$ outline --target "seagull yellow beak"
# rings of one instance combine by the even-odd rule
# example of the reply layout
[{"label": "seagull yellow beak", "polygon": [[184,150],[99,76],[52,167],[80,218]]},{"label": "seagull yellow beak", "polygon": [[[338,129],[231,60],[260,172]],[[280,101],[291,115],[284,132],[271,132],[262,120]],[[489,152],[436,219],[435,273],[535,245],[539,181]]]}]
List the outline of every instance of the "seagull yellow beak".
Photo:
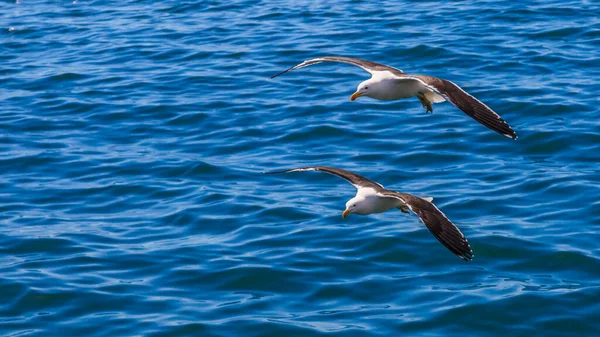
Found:
[{"label": "seagull yellow beak", "polygon": [[350,100],[353,101],[357,99],[358,97],[362,96],[362,93],[361,93],[357,91],[358,92],[353,93],[350,97]]},{"label": "seagull yellow beak", "polygon": [[351,212],[351,210],[350,209],[346,209],[342,214],[342,218],[344,218],[350,214]]}]

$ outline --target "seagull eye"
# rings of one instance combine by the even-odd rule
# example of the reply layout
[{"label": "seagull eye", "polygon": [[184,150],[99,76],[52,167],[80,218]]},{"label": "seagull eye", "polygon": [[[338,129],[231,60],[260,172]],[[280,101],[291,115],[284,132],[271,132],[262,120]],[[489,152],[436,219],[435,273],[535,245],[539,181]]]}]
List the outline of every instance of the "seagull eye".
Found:
[{"label": "seagull eye", "polygon": [[365,86],[364,90],[365,88],[365,90],[369,88],[368,86]]}]

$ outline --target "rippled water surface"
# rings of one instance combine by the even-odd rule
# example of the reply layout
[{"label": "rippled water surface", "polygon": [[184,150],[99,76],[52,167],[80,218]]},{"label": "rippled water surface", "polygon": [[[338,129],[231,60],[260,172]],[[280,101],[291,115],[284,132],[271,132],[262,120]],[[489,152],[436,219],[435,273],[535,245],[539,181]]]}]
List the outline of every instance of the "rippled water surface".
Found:
[{"label": "rippled water surface", "polygon": [[[600,87],[600,5],[594,1],[468,1],[447,3],[386,1],[61,1],[22,1],[0,2],[0,334],[10,336],[466,336],[591,336],[600,334],[600,127],[598,106]],[[434,115],[427,114],[416,98],[391,102],[362,98],[350,103],[349,96],[368,73],[343,64],[318,64],[269,80],[270,76],[306,59],[325,55],[355,56],[454,81],[501,114],[520,136],[515,142],[485,128],[448,103],[434,105]],[[312,172],[265,176],[262,172],[308,165],[329,165],[352,170],[399,191],[434,197],[437,206],[462,229],[476,256],[467,264],[446,250],[415,217],[397,212],[340,218],[346,201],[354,195],[354,188],[339,178]]]}]

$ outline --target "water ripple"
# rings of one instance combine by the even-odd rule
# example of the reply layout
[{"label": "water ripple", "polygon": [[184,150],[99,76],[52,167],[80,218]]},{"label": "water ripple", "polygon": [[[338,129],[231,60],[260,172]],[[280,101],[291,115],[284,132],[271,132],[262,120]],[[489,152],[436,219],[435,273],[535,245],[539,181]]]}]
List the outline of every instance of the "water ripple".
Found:
[{"label": "water ripple", "polygon": [[[600,128],[597,120],[598,60],[600,8],[591,1],[425,3],[421,2],[279,1],[259,2],[235,1],[132,2],[116,5],[98,1],[64,3],[7,1],[0,8],[2,108],[0,115],[0,237],[1,271],[0,332],[6,336],[123,335],[168,336],[244,336],[289,335],[315,336],[460,335],[598,335],[600,188]],[[520,135],[514,142],[492,133],[449,104],[436,104],[434,115],[426,115],[417,100],[382,102],[366,99],[350,102],[348,97],[368,74],[347,65],[320,64],[268,80],[270,76],[303,60],[326,54],[356,56],[392,65],[411,73],[425,73],[453,80],[501,114]],[[416,217],[397,212],[341,219],[344,204],[354,193],[353,187],[335,177],[308,172],[276,176],[262,172],[313,164],[337,166],[353,170],[396,190],[434,198],[437,205],[463,230],[476,254],[473,263],[465,264],[441,246]]]}]

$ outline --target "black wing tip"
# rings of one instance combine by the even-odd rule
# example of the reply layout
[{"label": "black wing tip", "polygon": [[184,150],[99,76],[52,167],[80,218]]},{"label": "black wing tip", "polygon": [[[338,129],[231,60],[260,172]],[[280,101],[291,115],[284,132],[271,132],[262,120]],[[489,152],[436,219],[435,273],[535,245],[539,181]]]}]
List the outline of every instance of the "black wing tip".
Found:
[{"label": "black wing tip", "polygon": [[484,126],[493,131],[504,136],[513,140],[517,140],[518,136],[514,130],[513,130],[508,123],[501,118],[492,121],[490,120],[486,120],[476,116],[470,116],[475,120]]},{"label": "black wing tip", "polygon": [[268,80],[273,79],[279,76],[284,74],[290,70],[288,69],[286,69],[286,70],[276,74],[268,78],[270,79]]},{"label": "black wing tip", "polygon": [[284,71],[270,77],[269,76],[269,80],[273,79],[279,76],[285,74],[283,73],[288,72],[286,71],[288,70]]},{"label": "black wing tip", "polygon": [[518,135],[511,129],[510,128],[510,132],[506,133],[502,133],[505,137],[510,138],[513,140],[517,140],[518,139]]},{"label": "black wing tip", "polygon": [[287,173],[291,170],[279,170],[277,171],[264,171],[261,173],[266,174],[278,174]]},{"label": "black wing tip", "polygon": [[294,172],[299,171],[306,171],[315,170],[317,171],[321,168],[326,168],[328,167],[320,166],[305,166],[303,167],[299,167],[288,169],[273,171],[264,171],[261,173],[266,174],[278,174]]},{"label": "black wing tip", "polygon": [[474,257],[472,250],[471,251],[469,247],[469,252],[461,254],[457,254],[457,256],[466,262],[471,262]]},{"label": "black wing tip", "polygon": [[272,76],[268,79],[272,79],[279,76],[291,71],[295,69],[297,69],[295,68],[299,66],[297,65],[290,67],[285,70],[280,72],[275,75]]},{"label": "black wing tip", "polygon": [[463,237],[464,243],[467,247],[462,247],[461,251],[457,252],[456,256],[457,255],[466,262],[471,262],[474,256],[474,254],[470,245],[464,236]]},{"label": "black wing tip", "polygon": [[272,79],[279,76],[291,71],[307,66],[311,64],[310,61],[312,60],[306,60],[302,62],[286,69],[277,74],[270,77],[269,79]]}]

